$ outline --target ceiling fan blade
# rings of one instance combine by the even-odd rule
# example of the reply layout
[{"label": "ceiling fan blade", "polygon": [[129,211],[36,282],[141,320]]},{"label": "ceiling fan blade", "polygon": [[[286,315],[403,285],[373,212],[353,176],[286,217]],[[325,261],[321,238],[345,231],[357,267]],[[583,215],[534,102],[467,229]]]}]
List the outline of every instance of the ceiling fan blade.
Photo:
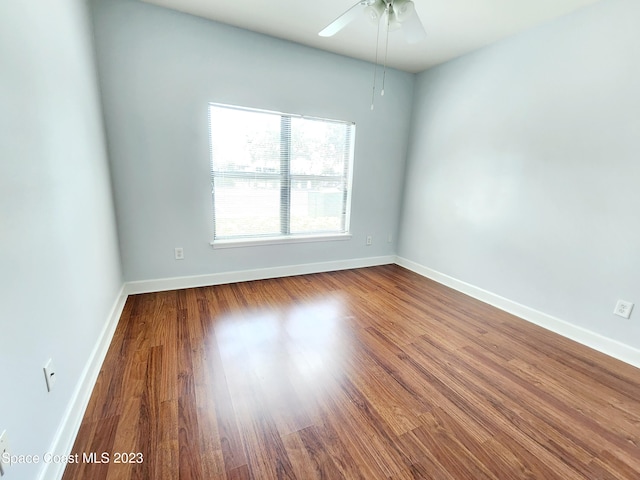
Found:
[{"label": "ceiling fan blade", "polygon": [[359,7],[362,5],[366,5],[369,4],[365,1],[359,0],[359,1],[331,23],[321,31],[320,31],[318,35],[324,37],[331,37],[337,33],[361,15],[362,11]]},{"label": "ceiling fan blade", "polygon": [[416,12],[414,14],[402,22],[402,28],[405,38],[409,44],[413,44],[417,43],[425,39],[427,35],[425,30]]}]

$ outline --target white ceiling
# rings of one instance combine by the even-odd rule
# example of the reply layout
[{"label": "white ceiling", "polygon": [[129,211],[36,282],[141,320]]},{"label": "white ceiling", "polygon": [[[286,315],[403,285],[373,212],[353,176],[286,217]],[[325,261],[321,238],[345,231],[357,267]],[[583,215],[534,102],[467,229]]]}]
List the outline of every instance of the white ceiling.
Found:
[{"label": "white ceiling", "polygon": [[[418,72],[487,45],[500,39],[601,0],[414,0],[417,11],[427,33],[426,39],[414,45],[408,45],[400,31],[391,31],[389,38],[388,65],[409,72]],[[333,37],[328,38],[320,37],[316,34],[354,4],[356,0],[143,0],[145,2],[207,18],[220,22],[351,57],[373,62],[375,58],[376,28],[363,15]],[[380,45],[384,46],[381,33]]]}]

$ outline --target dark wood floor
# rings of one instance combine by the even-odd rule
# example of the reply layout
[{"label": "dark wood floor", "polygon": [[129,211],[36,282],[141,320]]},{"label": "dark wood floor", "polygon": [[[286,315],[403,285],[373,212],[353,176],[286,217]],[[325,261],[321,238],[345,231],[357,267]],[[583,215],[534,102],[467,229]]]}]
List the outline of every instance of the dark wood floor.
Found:
[{"label": "dark wood floor", "polygon": [[[133,296],[129,298],[97,383],[73,450],[82,461],[68,466],[63,479],[282,479],[564,479],[640,479],[640,370],[593,351],[396,266],[382,267]],[[83,463],[82,455],[108,453],[109,464]],[[141,454],[123,457],[135,463],[114,463],[119,452]]]}]

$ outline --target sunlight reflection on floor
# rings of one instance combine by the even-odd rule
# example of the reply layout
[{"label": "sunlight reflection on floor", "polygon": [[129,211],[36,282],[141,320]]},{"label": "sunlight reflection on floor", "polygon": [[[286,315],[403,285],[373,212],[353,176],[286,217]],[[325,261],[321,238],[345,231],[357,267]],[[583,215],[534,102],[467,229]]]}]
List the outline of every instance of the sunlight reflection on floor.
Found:
[{"label": "sunlight reflection on floor", "polygon": [[265,408],[274,398],[291,397],[290,406],[305,404],[294,399],[316,400],[333,389],[345,373],[345,362],[350,350],[349,342],[352,319],[340,294],[332,293],[307,302],[284,306],[246,310],[215,319],[215,340],[223,362],[228,382],[232,383],[240,392],[255,392],[256,383],[264,396]]}]

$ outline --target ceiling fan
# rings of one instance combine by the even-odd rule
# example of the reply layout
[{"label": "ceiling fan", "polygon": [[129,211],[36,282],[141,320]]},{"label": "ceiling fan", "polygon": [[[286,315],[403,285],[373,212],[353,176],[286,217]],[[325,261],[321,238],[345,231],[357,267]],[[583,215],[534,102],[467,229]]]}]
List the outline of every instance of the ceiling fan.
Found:
[{"label": "ceiling fan", "polygon": [[319,35],[325,37],[331,37],[340,31],[364,13],[372,23],[380,25],[382,23],[387,27],[387,31],[401,29],[408,43],[417,43],[426,37],[426,33],[415,9],[415,3],[411,0],[360,0],[321,31],[320,30]]},{"label": "ceiling fan", "polygon": [[371,104],[371,110],[373,110],[376,87],[380,25],[384,24],[386,28],[386,36],[382,86],[380,94],[384,97],[384,91],[386,74],[389,32],[401,28],[408,43],[418,43],[426,37],[426,33],[415,9],[415,3],[411,0],[360,0],[321,31],[318,36],[330,37],[336,34],[364,13],[371,22],[377,25],[376,51]]}]

